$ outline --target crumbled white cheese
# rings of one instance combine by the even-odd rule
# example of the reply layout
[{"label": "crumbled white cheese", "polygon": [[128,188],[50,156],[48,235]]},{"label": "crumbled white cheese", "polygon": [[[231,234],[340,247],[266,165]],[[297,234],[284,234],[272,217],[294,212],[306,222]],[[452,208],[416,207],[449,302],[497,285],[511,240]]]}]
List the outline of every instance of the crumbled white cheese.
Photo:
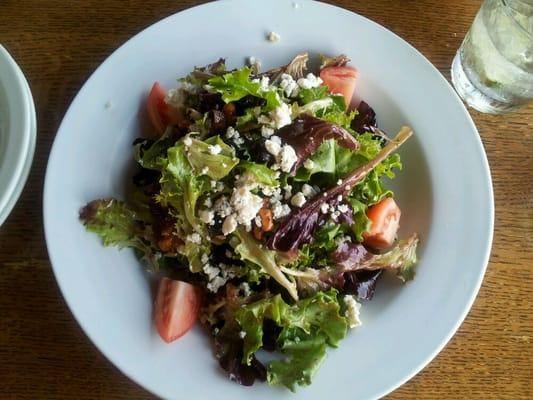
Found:
[{"label": "crumbled white cheese", "polygon": [[234,128],[230,126],[230,127],[227,128],[226,133],[226,137],[229,139],[240,136],[239,132]]},{"label": "crumbled white cheese", "polygon": [[196,232],[186,236],[186,240],[193,243],[198,244],[202,243],[201,242],[201,236],[197,233]]},{"label": "crumbled white cheese", "polygon": [[267,151],[275,157],[277,157],[279,154],[281,150],[281,146],[278,143],[271,139],[269,139],[265,141],[265,147]]},{"label": "crumbled white cheese", "polygon": [[274,136],[276,135],[272,136],[271,136],[270,140],[280,145],[282,144],[281,138],[278,136]]},{"label": "crumbled white cheese", "polygon": [[323,80],[319,77],[318,77],[311,73],[310,73],[304,78],[299,78],[297,82],[298,86],[302,88],[303,89],[309,89],[314,88],[320,86],[323,82]]},{"label": "crumbled white cheese", "polygon": [[260,87],[262,91],[266,91],[269,90],[269,86],[270,80],[268,76],[263,76],[260,81]]},{"label": "crumbled white cheese", "polygon": [[[201,262],[204,264],[208,264],[209,260],[209,255],[208,257],[207,253],[203,253],[201,257]],[[204,271],[205,269],[207,265],[204,265]]]},{"label": "crumbled white cheese", "polygon": [[338,179],[336,183],[338,184],[336,185],[341,185],[342,183],[342,179]]},{"label": "crumbled white cheese", "polygon": [[226,236],[236,230],[237,225],[237,221],[236,218],[232,215],[228,215],[225,219],[222,226],[222,232],[224,236]]},{"label": "crumbled white cheese", "polygon": [[202,168],[201,173],[203,175],[207,175],[209,171],[209,168],[210,167],[206,166]]},{"label": "crumbled white cheese", "polygon": [[286,204],[278,203],[274,204],[272,210],[274,219],[278,219],[287,216],[291,211],[290,207]]},{"label": "crumbled white cheese", "polygon": [[314,188],[310,185],[306,183],[302,185],[302,192],[304,196],[308,198],[316,195],[316,192]]},{"label": "crumbled white cheese", "polygon": [[291,198],[292,194],[292,186],[288,184],[284,186],[283,189],[285,193],[284,194],[284,199],[287,200]]},{"label": "crumbled white cheese", "polygon": [[180,89],[172,89],[168,90],[163,101],[167,104],[177,108],[182,106],[184,102],[184,95],[182,90]]},{"label": "crumbled white cheese", "polygon": [[221,146],[217,144],[213,145],[208,145],[208,152],[212,155],[218,155],[222,150]]},{"label": "crumbled white cheese", "polygon": [[190,147],[192,144],[192,139],[188,136],[186,136],[183,140],[183,142],[186,147]]},{"label": "crumbled white cheese", "polygon": [[246,297],[250,295],[251,294],[251,290],[249,285],[247,282],[243,282],[239,285],[239,289],[242,290],[244,296]]},{"label": "crumbled white cheese", "polygon": [[281,38],[281,36],[277,33],[273,31],[272,31],[268,33],[267,38],[268,41],[273,43],[278,42]]},{"label": "crumbled white cheese", "polygon": [[286,103],[282,102],[280,106],[277,107],[269,113],[270,118],[275,128],[278,129],[282,127],[291,123],[292,122],[291,115],[291,109]]},{"label": "crumbled white cheese", "polygon": [[311,170],[315,167],[315,163],[310,159],[306,159],[303,164],[306,169]]},{"label": "crumbled white cheese", "polygon": [[343,197],[343,196],[339,194],[337,197],[337,201],[340,201],[338,202],[342,201]]},{"label": "crumbled white cheese", "polygon": [[263,125],[261,128],[261,135],[266,138],[267,138],[271,137],[274,133],[274,129],[270,127]]},{"label": "crumbled white cheese", "polygon": [[211,180],[210,183],[211,188],[215,188],[217,184],[218,183],[214,180]]},{"label": "crumbled white cheese", "polygon": [[199,213],[199,217],[202,221],[203,222],[207,224],[212,225],[214,224],[214,215],[215,215],[214,211],[208,210],[200,210]]},{"label": "crumbled white cheese", "polygon": [[207,275],[210,280],[214,279],[220,273],[220,269],[216,267],[211,266],[207,261],[203,267],[203,272]]},{"label": "crumbled white cheese", "polygon": [[327,214],[329,210],[329,205],[327,203],[323,203],[322,205],[321,203],[320,209],[323,214]]},{"label": "crumbled white cheese", "polygon": [[290,74],[285,74],[285,73],[281,75],[281,79],[279,85],[279,86],[284,92],[286,96],[290,98],[292,97],[296,97],[297,96],[299,92],[299,88],[298,84],[293,78]]},{"label": "crumbled white cheese", "polygon": [[216,183],[216,191],[219,192],[223,191],[225,187],[224,183],[220,181]]},{"label": "crumbled white cheese", "polygon": [[344,204],[342,204],[337,207],[337,208],[339,212],[344,213],[348,212],[349,210],[349,209],[348,205]]},{"label": "crumbled white cheese", "polygon": [[361,304],[356,301],[354,295],[347,295],[343,297],[343,299],[346,307],[346,311],[345,315],[348,320],[349,326],[352,329],[363,324],[360,319],[360,312]]},{"label": "crumbled white cheese", "polygon": [[225,196],[221,196],[221,197],[217,199],[214,205],[214,209],[217,214],[221,217],[224,218],[228,216],[232,213],[232,209],[229,202],[228,198]]},{"label": "crumbled white cheese", "polygon": [[255,217],[263,205],[263,201],[261,197],[256,195],[251,192],[249,187],[245,186],[243,187],[235,188],[233,191],[230,203],[234,210],[237,222],[248,226]]},{"label": "crumbled white cheese", "polygon": [[[211,208],[212,206],[212,199],[209,197],[207,197],[204,202],[205,207]],[[216,185],[216,182],[214,181],[211,181],[211,183],[215,182]],[[213,184],[210,185],[213,186]]]},{"label": "crumbled white cheese", "polygon": [[305,197],[302,192],[297,192],[291,199],[291,204],[296,207],[300,208],[301,207],[305,204],[306,200]]},{"label": "crumbled white cheese", "polygon": [[261,227],[262,225],[262,221],[260,216],[258,214],[254,219],[255,224],[257,227]]},{"label": "crumbled white cheese", "polygon": [[279,155],[280,159],[279,162],[282,172],[290,172],[294,164],[297,162],[298,158],[295,151],[293,147],[289,145],[284,145],[281,150]]},{"label": "crumbled white cheese", "polygon": [[226,283],[227,279],[225,279],[219,276],[217,276],[207,284],[207,286],[208,290],[214,293],[216,293],[220,287],[221,287]]},{"label": "crumbled white cheese", "polygon": [[239,336],[241,339],[245,338],[246,334],[246,332],[244,331],[240,331],[239,334]]}]

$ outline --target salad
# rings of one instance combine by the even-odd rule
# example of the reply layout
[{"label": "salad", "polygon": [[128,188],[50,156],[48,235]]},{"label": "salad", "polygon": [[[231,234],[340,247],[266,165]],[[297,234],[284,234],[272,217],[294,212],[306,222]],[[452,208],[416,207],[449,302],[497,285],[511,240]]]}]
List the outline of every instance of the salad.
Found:
[{"label": "salad", "polygon": [[[246,386],[258,380],[295,390],[298,385],[309,385],[330,347],[337,347],[349,330],[360,325],[360,302],[371,300],[381,276],[391,272],[404,282],[413,278],[418,235],[396,240],[401,212],[392,192],[384,186],[383,177],[393,178],[402,165],[396,150],[413,134],[406,126],[392,139],[377,127],[374,110],[364,102],[353,108],[352,100],[358,75],[346,56],[322,57],[318,70],[308,70],[308,53],[299,54],[286,65],[262,73],[257,63],[228,71],[224,60],[196,69],[180,80],[179,88],[166,90],[156,81],[147,98],[147,110],[152,128],[133,143],[133,156],[139,168],[133,177],[134,189],[127,201],[110,198],[91,201],[80,210],[80,218],[87,230],[100,236],[105,246],[131,247],[159,283],[154,309],[154,323],[163,341],[170,342],[182,336],[199,320],[213,340],[215,357],[230,379]],[[273,353],[269,362],[262,362],[264,351]]]}]

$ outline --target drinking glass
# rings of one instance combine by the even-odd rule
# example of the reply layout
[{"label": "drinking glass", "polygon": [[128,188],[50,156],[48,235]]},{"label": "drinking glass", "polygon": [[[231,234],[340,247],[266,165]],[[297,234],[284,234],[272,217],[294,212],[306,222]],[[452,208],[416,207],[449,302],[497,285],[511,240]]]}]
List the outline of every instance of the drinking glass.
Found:
[{"label": "drinking glass", "polygon": [[481,112],[497,114],[514,111],[533,99],[533,0],[485,0],[453,61],[451,72],[453,85],[460,96],[468,105]]}]

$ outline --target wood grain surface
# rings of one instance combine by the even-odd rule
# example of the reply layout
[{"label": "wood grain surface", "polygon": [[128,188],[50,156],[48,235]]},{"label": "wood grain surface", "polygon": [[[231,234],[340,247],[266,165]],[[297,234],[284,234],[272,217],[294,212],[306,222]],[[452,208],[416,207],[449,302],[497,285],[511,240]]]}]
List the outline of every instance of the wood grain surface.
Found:
[{"label": "wood grain surface", "polygon": [[[41,207],[44,174],[49,152],[61,119],[73,97],[95,68],[114,50],[135,33],[164,17],[201,2],[177,0],[0,0],[0,41],[11,53],[25,71],[34,95],[38,118],[37,146],[33,166],[25,189],[15,209],[0,230],[0,399],[149,399],[153,396],[128,379],[100,354],[80,329],[68,309],[56,285],[48,258],[43,235]],[[490,116],[471,111],[483,141],[492,170],[496,207],[495,236],[490,264],[477,300],[467,318],[445,349],[420,374],[387,397],[393,399],[533,399],[532,345],[533,335],[532,309],[533,293],[532,265],[533,181],[533,106],[506,116]],[[389,28],[420,50],[448,78],[451,61],[482,1],[476,0],[391,0],[353,1],[330,1],[359,13]],[[327,20],[321,25],[327,30]]]}]

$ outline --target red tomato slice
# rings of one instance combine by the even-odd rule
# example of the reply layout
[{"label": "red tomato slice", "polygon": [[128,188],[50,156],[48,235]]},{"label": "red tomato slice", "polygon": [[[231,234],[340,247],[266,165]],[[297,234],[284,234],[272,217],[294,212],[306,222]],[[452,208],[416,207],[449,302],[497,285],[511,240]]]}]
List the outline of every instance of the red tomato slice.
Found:
[{"label": "red tomato slice", "polygon": [[157,82],[155,82],[148,96],[147,103],[147,109],[150,120],[155,129],[159,135],[163,134],[168,125],[176,125],[180,123],[182,119],[179,110],[176,108],[171,106],[164,101],[166,93],[166,90]]},{"label": "red tomato slice", "polygon": [[355,90],[355,87],[358,74],[356,68],[345,66],[338,66],[334,67],[327,67],[321,70],[320,77],[328,87],[331,94],[342,94],[345,100],[346,106],[349,107],[352,98]]},{"label": "red tomato slice", "polygon": [[172,280],[168,278],[163,278],[159,285],[157,297],[155,303],[155,321],[156,327],[162,339],[168,343],[177,339],[186,333],[194,324],[198,317],[201,300],[197,288],[191,284],[181,281]]},{"label": "red tomato slice", "polygon": [[368,209],[367,214],[368,217],[371,221],[371,226],[370,231],[363,233],[364,243],[370,247],[379,248],[386,248],[391,246],[396,238],[397,232],[399,228],[399,223],[401,214],[401,210],[392,198],[385,198]]}]

